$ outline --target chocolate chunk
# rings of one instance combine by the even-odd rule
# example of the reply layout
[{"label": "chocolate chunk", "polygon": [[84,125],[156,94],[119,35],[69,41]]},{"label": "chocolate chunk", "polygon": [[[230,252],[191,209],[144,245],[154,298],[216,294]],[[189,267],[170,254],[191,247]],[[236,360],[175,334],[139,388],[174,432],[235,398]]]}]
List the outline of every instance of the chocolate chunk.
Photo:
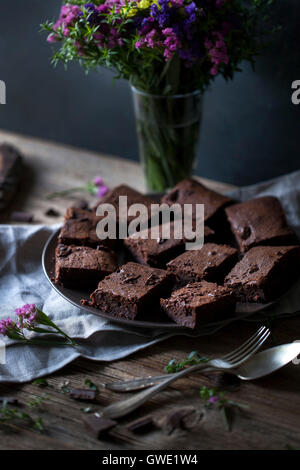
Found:
[{"label": "chocolate chunk", "polygon": [[82,419],[86,426],[90,431],[93,436],[98,439],[103,435],[110,431],[111,429],[117,425],[117,422],[110,419],[104,418],[103,418],[97,413],[96,413],[92,415],[83,415]]},{"label": "chocolate chunk", "polygon": [[238,389],[241,383],[241,379],[235,375],[234,374],[226,373],[221,373],[223,374],[218,374],[215,380],[216,387],[223,390],[234,390]]},{"label": "chocolate chunk", "polygon": [[70,393],[70,397],[76,400],[87,401],[94,401],[96,397],[96,392],[95,390],[79,389],[71,389]]},{"label": "chocolate chunk", "polygon": [[168,413],[154,417],[154,423],[157,427],[161,428],[169,434],[170,434],[176,429],[189,429],[195,426],[195,424],[203,417],[203,413],[199,414],[195,408],[190,406],[179,408],[175,408],[169,411]]},{"label": "chocolate chunk", "polygon": [[53,208],[49,208],[45,213],[46,216],[53,217],[59,217],[60,215],[60,214],[57,210]]},{"label": "chocolate chunk", "polygon": [[136,420],[132,422],[127,425],[127,429],[132,432],[137,433],[142,433],[146,432],[152,428],[154,427],[153,417],[152,415],[148,415],[148,416],[143,417]]},{"label": "chocolate chunk", "polygon": [[21,222],[28,223],[33,222],[33,218],[34,218],[33,214],[28,212],[21,212],[13,211],[10,216],[10,220],[16,222]]}]

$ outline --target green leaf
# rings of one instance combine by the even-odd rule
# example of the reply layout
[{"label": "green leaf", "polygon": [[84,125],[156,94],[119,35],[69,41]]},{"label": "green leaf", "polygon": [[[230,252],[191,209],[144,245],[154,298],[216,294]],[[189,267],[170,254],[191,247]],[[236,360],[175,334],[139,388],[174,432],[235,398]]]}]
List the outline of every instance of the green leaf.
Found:
[{"label": "green leaf", "polygon": [[85,383],[84,381],[85,385],[86,385],[92,390],[97,391],[98,389],[96,385],[89,379],[85,379]]},{"label": "green leaf", "polygon": [[41,387],[47,387],[49,385],[47,380],[44,378],[37,378],[39,379],[35,379],[32,383],[33,385],[37,385]]}]

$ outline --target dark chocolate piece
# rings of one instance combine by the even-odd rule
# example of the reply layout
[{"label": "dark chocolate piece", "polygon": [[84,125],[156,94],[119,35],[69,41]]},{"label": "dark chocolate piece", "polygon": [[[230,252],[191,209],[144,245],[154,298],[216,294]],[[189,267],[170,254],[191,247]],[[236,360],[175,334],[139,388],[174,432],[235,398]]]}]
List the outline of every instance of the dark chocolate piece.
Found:
[{"label": "dark chocolate piece", "polygon": [[234,205],[226,208],[226,214],[233,233],[236,239],[241,252],[244,252],[255,246],[264,245],[280,246],[293,244],[294,245],[298,243],[296,236],[292,230],[288,225],[284,211],[279,200],[275,197],[269,196],[265,196]]},{"label": "dark chocolate piece", "polygon": [[116,255],[114,253],[104,250],[81,246],[59,244],[56,249],[56,257],[55,282],[59,283],[65,286],[73,286],[91,285],[92,282],[96,283],[116,270],[118,268]]},{"label": "dark chocolate piece", "polygon": [[33,222],[33,218],[34,218],[33,214],[28,212],[27,212],[15,211],[10,214],[10,220],[16,222],[30,223]]},{"label": "dark chocolate piece", "polygon": [[238,254],[236,249],[226,245],[219,245],[212,243],[207,243],[199,250],[191,250],[187,251],[168,263],[167,266],[167,270],[176,274],[180,285],[184,285],[186,283],[204,280],[217,282],[223,280],[225,276],[230,270],[236,262],[238,258]]},{"label": "dark chocolate piece", "polygon": [[70,397],[76,400],[83,401],[94,401],[96,398],[96,392],[95,390],[83,389],[75,389],[75,388],[70,390]]},{"label": "dark chocolate piece", "polygon": [[[127,238],[123,242],[132,255],[135,260],[139,263],[159,268],[164,268],[166,263],[181,253],[185,250],[185,243],[189,241],[193,241],[195,237],[190,239],[185,238],[182,230],[182,238],[175,238],[174,229],[174,222],[170,222],[170,238],[163,238],[163,229],[167,224],[159,226],[159,238],[151,238],[151,230],[144,231],[140,233]],[[214,233],[210,228],[205,226],[204,229],[204,235],[206,240],[213,237]],[[144,234],[148,237],[143,239]]]},{"label": "dark chocolate piece", "polygon": [[49,208],[45,213],[46,216],[51,217],[59,217],[60,215],[60,214],[57,210],[53,208]]},{"label": "dark chocolate piece", "polygon": [[111,429],[117,425],[117,422],[107,418],[103,418],[97,413],[96,413],[92,415],[86,415],[82,416],[82,419],[86,426],[90,431],[93,436],[98,439],[103,435],[108,433]]},{"label": "dark chocolate piece", "polygon": [[170,434],[177,429],[189,429],[193,428],[202,417],[202,413],[199,413],[194,407],[190,406],[186,406],[180,408],[176,407],[172,409],[165,414],[161,415],[156,415],[154,419],[154,423],[157,427],[161,428],[168,434]]},{"label": "dark chocolate piece", "polygon": [[117,271],[106,277],[100,282],[97,288],[91,295],[91,301],[92,305],[118,318],[135,319],[138,313],[142,313],[149,308],[159,307],[159,297],[167,295],[173,286],[174,278],[173,274],[163,270],[157,269],[131,262],[129,262],[118,269]]},{"label": "dark chocolate piece", "polygon": [[279,247],[267,246],[258,246],[250,249],[244,256],[235,266],[225,279],[225,285],[233,289],[237,297],[242,301],[263,303],[271,301],[277,298],[290,288],[300,276],[300,246],[283,246]]},{"label": "dark chocolate piece", "polygon": [[161,305],[164,311],[177,323],[181,326],[192,328],[196,328],[210,322],[219,320],[222,317],[227,316],[234,311],[235,305],[235,298],[231,289],[213,283],[209,283],[205,281],[192,283],[178,290],[173,291],[171,297],[167,299],[161,299]]},{"label": "dark chocolate piece", "polygon": [[213,222],[213,229],[218,221],[220,213],[224,208],[233,202],[229,197],[219,194],[214,191],[207,188],[199,182],[193,179],[187,178],[180,182],[168,193],[162,198],[162,202],[170,205],[177,203],[182,206],[185,204],[204,204],[204,220],[210,227]]}]

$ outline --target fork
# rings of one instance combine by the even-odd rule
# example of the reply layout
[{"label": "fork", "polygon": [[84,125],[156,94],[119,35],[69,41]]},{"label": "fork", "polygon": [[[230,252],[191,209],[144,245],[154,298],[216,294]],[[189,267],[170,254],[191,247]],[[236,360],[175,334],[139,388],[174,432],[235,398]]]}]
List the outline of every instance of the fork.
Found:
[{"label": "fork", "polygon": [[162,382],[138,393],[131,397],[108,406],[99,413],[102,417],[109,418],[118,418],[126,415],[139,407],[159,392],[178,379],[193,372],[211,368],[223,371],[229,371],[238,367],[244,363],[252,357],[262,345],[270,335],[270,330],[263,326],[249,339],[238,348],[223,357],[210,360],[208,362],[201,364],[197,364],[186,369],[180,371],[164,378]]}]

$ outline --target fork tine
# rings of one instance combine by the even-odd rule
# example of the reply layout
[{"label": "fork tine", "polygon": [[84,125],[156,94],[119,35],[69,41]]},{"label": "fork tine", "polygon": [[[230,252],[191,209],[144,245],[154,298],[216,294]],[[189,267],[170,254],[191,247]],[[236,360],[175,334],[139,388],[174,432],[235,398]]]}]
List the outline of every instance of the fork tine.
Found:
[{"label": "fork tine", "polygon": [[255,334],[248,339],[241,345],[236,349],[232,351],[226,355],[222,357],[222,359],[230,362],[237,354],[239,354],[247,348],[249,344],[250,344],[260,336],[266,329],[266,327],[262,326],[255,333]]},{"label": "fork tine", "polygon": [[257,351],[270,335],[270,331],[268,328],[264,333],[259,339],[256,343],[255,343],[246,351],[238,358],[232,363],[232,367],[235,368],[237,367],[248,360],[248,359],[254,355],[256,351]]}]

